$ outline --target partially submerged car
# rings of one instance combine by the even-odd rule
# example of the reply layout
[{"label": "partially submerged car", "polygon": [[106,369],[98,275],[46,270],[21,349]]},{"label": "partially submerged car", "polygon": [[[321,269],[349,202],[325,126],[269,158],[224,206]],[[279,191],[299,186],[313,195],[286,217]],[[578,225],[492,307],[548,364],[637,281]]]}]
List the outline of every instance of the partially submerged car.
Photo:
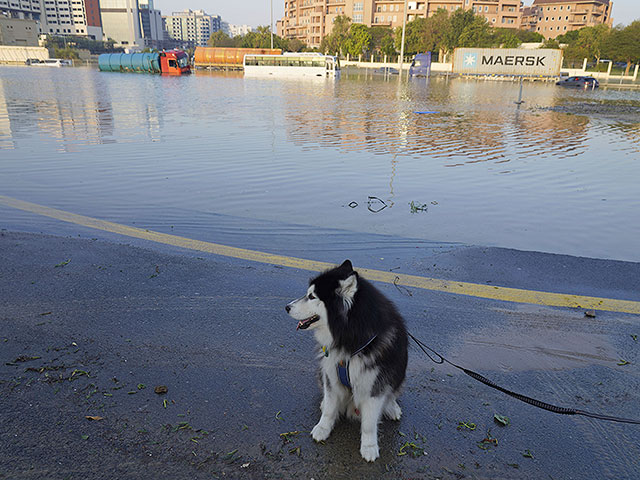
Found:
[{"label": "partially submerged car", "polygon": [[400,71],[396,68],[385,66],[386,67],[381,67],[374,70],[373,73],[379,74],[392,75],[398,75]]},{"label": "partially submerged car", "polygon": [[556,85],[568,87],[591,88],[599,88],[599,82],[594,77],[588,76],[570,76],[566,78],[558,81]]}]

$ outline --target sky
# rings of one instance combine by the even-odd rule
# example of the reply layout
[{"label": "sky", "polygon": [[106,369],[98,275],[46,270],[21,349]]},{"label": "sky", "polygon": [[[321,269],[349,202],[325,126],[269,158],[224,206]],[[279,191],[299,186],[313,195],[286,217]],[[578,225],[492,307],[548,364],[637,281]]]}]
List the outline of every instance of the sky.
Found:
[{"label": "sky", "polygon": [[[155,8],[161,10],[164,16],[175,11],[182,11],[186,9],[197,10],[204,10],[207,14],[220,15],[222,20],[232,24],[242,25],[247,24],[253,27],[261,25],[269,25],[271,2],[273,2],[274,31],[276,20],[282,18],[284,10],[284,0],[154,0]],[[613,13],[614,25],[621,23],[626,25],[635,20],[640,19],[640,0],[613,0]],[[534,0],[525,0],[525,6],[531,5]]]}]

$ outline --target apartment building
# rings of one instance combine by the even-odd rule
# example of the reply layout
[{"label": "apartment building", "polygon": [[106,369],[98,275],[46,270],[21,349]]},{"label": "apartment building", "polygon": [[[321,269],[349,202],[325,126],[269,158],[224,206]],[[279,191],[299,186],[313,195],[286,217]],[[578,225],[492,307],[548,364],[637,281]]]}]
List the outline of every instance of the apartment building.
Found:
[{"label": "apartment building", "polygon": [[41,0],[0,0],[0,15],[11,18],[34,20],[39,21],[41,13]]},{"label": "apartment building", "polygon": [[542,34],[546,38],[554,38],[567,32],[589,26],[603,24],[611,27],[613,23],[612,13],[613,2],[609,0],[534,0],[533,5],[522,10],[522,28]]},{"label": "apartment building", "polygon": [[217,15],[210,15],[201,10],[186,10],[182,12],[175,12],[170,15],[163,16],[163,23],[167,34],[170,38],[175,40],[185,47],[206,46],[211,35],[215,32],[221,29],[221,18]]},{"label": "apartment building", "polygon": [[99,4],[99,0],[41,0],[40,32],[44,34],[61,35],[73,35],[84,36],[96,40],[102,40],[103,35]]},{"label": "apartment building", "polygon": [[[287,38],[297,38],[312,47],[319,47],[323,37],[330,34],[335,17],[346,14],[354,23],[361,23],[367,26],[385,26],[394,28],[402,25],[404,12],[404,0],[285,0],[284,18],[278,22],[278,33]],[[419,0],[407,2],[406,20],[411,21],[419,17],[430,17],[439,9],[445,9],[451,13],[459,9],[472,10],[477,14],[485,17],[489,23],[497,27],[519,28],[521,12],[521,0]]]}]

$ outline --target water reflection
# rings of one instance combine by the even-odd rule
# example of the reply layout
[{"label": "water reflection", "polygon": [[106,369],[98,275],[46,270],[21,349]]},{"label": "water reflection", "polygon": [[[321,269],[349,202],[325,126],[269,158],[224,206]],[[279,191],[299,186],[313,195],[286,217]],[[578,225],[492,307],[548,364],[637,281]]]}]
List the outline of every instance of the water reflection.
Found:
[{"label": "water reflection", "polygon": [[[320,146],[336,147],[346,151],[362,149],[378,155],[401,154],[431,158],[448,158],[447,167],[480,162],[508,163],[515,155],[519,160],[549,156],[560,158],[578,155],[587,150],[586,140],[591,123],[588,117],[570,116],[554,112],[522,111],[511,108],[515,97],[509,95],[495,99],[495,84],[480,83],[462,80],[454,82],[444,78],[434,78],[418,84],[390,84],[388,80],[373,82],[373,88],[361,94],[356,94],[357,84],[339,85],[340,102],[319,102],[316,98],[304,99],[297,95],[291,96],[287,104],[286,121],[290,140],[301,145],[316,143]],[[425,109],[430,113],[422,114]]]},{"label": "water reflection", "polygon": [[127,82],[126,88],[106,79],[90,69],[84,68],[72,69],[29,69],[25,67],[4,67],[0,79],[0,139],[2,148],[15,148],[14,139],[29,137],[37,133],[58,141],[58,151],[73,151],[80,145],[87,145],[128,141],[142,137],[153,141],[159,138],[162,127],[162,115],[155,98],[150,94],[148,82]]},{"label": "water reflection", "polygon": [[[336,228],[420,238],[586,255],[640,260],[635,244],[640,233],[640,223],[629,221],[640,208],[637,186],[640,123],[637,116],[600,115],[597,106],[633,99],[640,106],[640,92],[569,91],[546,84],[524,84],[524,105],[517,109],[518,84],[441,78],[411,80],[345,71],[340,79],[298,79],[246,78],[237,73],[202,72],[182,78],[137,74],[102,73],[93,68],[47,69],[0,67],[0,193],[115,221],[147,221],[161,228],[164,223],[219,231],[209,215],[217,214],[322,228]],[[367,208],[369,197],[377,197],[387,206],[383,209]],[[417,215],[409,209],[411,202],[429,207]],[[573,114],[577,105],[589,105],[588,114]]]}]

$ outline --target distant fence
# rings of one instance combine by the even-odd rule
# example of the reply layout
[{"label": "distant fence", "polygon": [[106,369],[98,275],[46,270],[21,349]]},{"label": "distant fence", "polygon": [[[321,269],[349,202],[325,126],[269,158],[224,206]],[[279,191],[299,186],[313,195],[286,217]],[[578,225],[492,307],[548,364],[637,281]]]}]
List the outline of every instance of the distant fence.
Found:
[{"label": "distant fence", "polygon": [[571,66],[574,68],[563,68],[561,72],[563,76],[592,76],[600,81],[604,80],[607,84],[616,84],[635,83],[640,81],[639,70],[640,72],[640,64],[632,65],[631,75],[624,75],[626,68],[616,68],[617,72],[614,73],[613,69],[614,65],[611,61],[601,62],[594,65],[589,65],[586,57],[577,69],[574,62]]},{"label": "distant fence", "polygon": [[4,46],[0,46],[0,64],[24,64],[28,58],[32,58],[41,60],[50,59],[49,50],[43,47]]}]

